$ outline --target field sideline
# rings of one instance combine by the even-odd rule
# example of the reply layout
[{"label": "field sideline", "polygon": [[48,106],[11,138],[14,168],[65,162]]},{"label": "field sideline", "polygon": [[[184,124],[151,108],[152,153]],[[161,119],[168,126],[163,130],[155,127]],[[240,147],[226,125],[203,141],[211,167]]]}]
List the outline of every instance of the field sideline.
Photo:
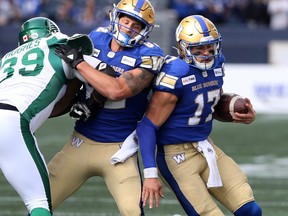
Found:
[{"label": "field sideline", "polygon": [[[233,157],[247,174],[250,182],[254,190],[254,194],[257,200],[263,209],[263,216],[286,216],[288,211],[288,158],[287,141],[288,115],[258,115],[257,121],[250,125],[214,122],[214,130],[211,136],[216,144],[229,155]],[[54,212],[54,216],[118,216],[119,214],[113,200],[108,192],[101,178],[91,178],[78,192],[68,199]],[[46,161],[49,161],[53,156],[64,144],[72,131],[73,125],[73,120],[65,116],[49,120],[36,132],[42,153],[44,154]],[[21,200],[6,181],[1,172],[0,179],[0,216],[26,216],[26,210]],[[165,198],[161,200],[160,208],[154,209],[146,209],[146,216],[171,216],[175,214],[185,215],[172,193],[171,194],[165,186],[164,190]],[[233,215],[224,209],[226,216],[231,216]]]}]

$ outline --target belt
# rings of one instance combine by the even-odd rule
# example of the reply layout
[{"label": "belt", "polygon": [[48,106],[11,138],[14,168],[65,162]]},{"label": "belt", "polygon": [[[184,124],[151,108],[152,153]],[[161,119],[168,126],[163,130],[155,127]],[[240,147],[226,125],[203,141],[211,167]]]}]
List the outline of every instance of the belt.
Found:
[{"label": "belt", "polygon": [[18,110],[15,106],[7,104],[1,103],[0,104],[0,109],[9,110],[14,111],[18,111]]}]

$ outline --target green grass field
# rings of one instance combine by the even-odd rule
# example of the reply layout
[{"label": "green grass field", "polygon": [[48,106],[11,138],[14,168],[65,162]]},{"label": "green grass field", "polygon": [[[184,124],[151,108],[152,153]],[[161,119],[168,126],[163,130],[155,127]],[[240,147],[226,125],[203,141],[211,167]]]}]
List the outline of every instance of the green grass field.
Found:
[{"label": "green grass field", "polygon": [[[240,164],[242,168],[248,175],[249,181],[253,188],[255,197],[263,209],[263,216],[284,216],[288,215],[288,154],[287,140],[288,116],[258,115],[257,119],[252,125],[247,125],[215,122],[212,137],[217,145]],[[115,216],[119,214],[115,205],[101,178],[96,177],[90,179],[78,192],[68,199],[54,212],[54,216]],[[73,121],[66,116],[49,120],[37,131],[36,135],[40,144],[40,148],[45,157],[48,162],[53,156],[64,144],[72,131],[73,125]],[[18,196],[7,182],[1,172],[0,179],[0,216],[25,216],[27,212],[22,202]],[[171,194],[165,186],[164,190],[165,198],[161,200],[160,207],[151,210],[146,208],[146,216],[171,216],[175,214],[185,215],[172,193]],[[223,210],[227,216],[232,216],[230,212]]]}]

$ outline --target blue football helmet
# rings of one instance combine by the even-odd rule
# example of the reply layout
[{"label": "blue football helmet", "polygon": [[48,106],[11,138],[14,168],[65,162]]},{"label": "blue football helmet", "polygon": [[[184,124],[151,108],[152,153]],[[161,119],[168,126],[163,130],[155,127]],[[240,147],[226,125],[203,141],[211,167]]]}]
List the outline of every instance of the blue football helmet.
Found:
[{"label": "blue football helmet", "polygon": [[[110,13],[110,24],[109,26],[110,32],[120,45],[124,47],[133,47],[136,45],[142,44],[154,27],[155,19],[155,13],[152,5],[149,0],[121,0],[118,4],[114,6],[113,10]],[[131,36],[126,35],[124,32],[120,32],[119,24],[119,20],[122,15],[126,15],[140,22],[143,26],[141,32],[135,32],[131,34]]]},{"label": "blue football helmet", "polygon": [[[202,16],[198,15],[192,15],[194,16],[189,16],[183,19],[179,24],[176,30],[177,51],[179,56],[189,64],[201,70],[213,69],[214,65],[216,65],[218,59],[221,52],[221,43],[222,39],[215,26],[210,20]],[[213,49],[207,56],[201,55],[196,55],[192,53],[192,49],[196,47],[202,46],[203,45],[212,45]],[[202,62],[197,61],[196,57],[206,60]]]}]

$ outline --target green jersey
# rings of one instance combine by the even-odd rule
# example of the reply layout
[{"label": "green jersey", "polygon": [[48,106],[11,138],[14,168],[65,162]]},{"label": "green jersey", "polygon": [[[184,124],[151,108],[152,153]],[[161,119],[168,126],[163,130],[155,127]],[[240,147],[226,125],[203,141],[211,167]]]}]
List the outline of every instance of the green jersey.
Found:
[{"label": "green jersey", "polygon": [[0,78],[0,103],[10,104],[16,107],[23,116],[29,121],[33,121],[32,127],[33,125],[32,131],[35,131],[49,116],[56,102],[64,95],[69,79],[75,78],[75,76],[72,72],[71,68],[54,53],[54,48],[58,43],[67,43],[68,36],[61,33],[56,33],[47,38],[37,39],[24,44],[9,52],[1,59]]}]

